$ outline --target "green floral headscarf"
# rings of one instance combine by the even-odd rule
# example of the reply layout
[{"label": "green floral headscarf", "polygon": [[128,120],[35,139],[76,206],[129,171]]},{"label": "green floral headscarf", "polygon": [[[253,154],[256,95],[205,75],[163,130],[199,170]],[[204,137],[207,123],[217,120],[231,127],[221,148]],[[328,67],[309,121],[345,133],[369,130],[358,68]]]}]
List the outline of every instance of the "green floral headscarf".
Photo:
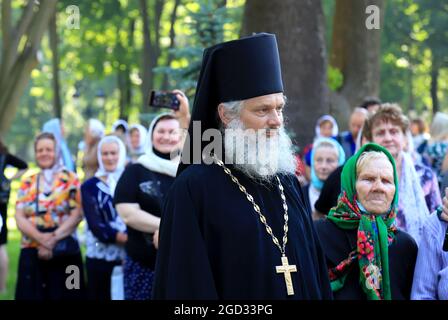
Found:
[{"label": "green floral headscarf", "polygon": [[[389,270],[388,247],[393,241],[396,233],[395,220],[398,203],[398,178],[394,159],[386,149],[377,144],[370,143],[365,145],[345,163],[341,176],[341,193],[339,197],[337,206],[331,209],[327,218],[333,222],[341,229],[358,229],[357,246],[346,259],[342,261],[335,267],[329,270],[329,274],[332,290],[337,291],[343,287],[350,268],[357,259],[360,270],[360,284],[369,300],[390,300],[391,296]],[[384,153],[390,161],[394,171],[395,195],[389,212],[383,215],[375,215],[361,210],[358,205],[356,194],[356,165],[361,154],[369,151],[376,151]]]}]

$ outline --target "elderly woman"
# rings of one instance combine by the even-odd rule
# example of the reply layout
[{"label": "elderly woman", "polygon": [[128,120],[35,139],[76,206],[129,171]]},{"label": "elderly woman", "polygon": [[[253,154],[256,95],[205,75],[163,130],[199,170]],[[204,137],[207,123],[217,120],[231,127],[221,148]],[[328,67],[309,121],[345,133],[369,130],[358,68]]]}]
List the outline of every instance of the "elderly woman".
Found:
[{"label": "elderly woman", "polygon": [[62,165],[67,169],[75,173],[76,168],[75,167],[75,163],[72,155],[67,144],[64,136],[65,134],[64,127],[60,118],[54,118],[43,124],[42,132],[52,133],[54,136],[58,145],[60,151],[60,155],[59,160],[61,165]]},{"label": "elderly woman", "polygon": [[314,206],[320,194],[324,182],[333,171],[339,166],[343,165],[345,162],[345,153],[340,144],[335,140],[327,138],[318,138],[313,145],[311,159],[311,183],[304,188],[305,197],[314,215],[315,210]]},{"label": "elderly woman", "polygon": [[125,170],[117,185],[114,200],[118,212],[128,227],[128,241],[126,245],[126,256],[123,270],[124,274],[124,290],[125,300],[150,300],[154,274],[159,225],[163,200],[175,178],[180,157],[170,158],[173,152],[179,151],[183,142],[179,129],[188,127],[189,117],[188,100],[182,92],[175,90],[176,94],[180,102],[180,109],[173,114],[161,114],[153,120],[150,126],[146,143],[145,154],[138,159],[137,163],[129,165]]},{"label": "elderly woman", "polygon": [[97,156],[99,164],[99,168],[94,177],[91,178],[82,184],[81,188],[82,202],[84,213],[88,224],[87,239],[86,263],[88,286],[87,286],[89,298],[93,300],[111,300],[111,294],[110,285],[112,272],[114,267],[121,264],[124,257],[124,245],[127,241],[126,226],[117,213],[113,205],[113,196],[119,178],[124,170],[126,153],[124,144],[117,136],[106,136],[101,139],[98,146],[98,152]]},{"label": "elderly woman", "polygon": [[[15,217],[18,228],[22,234],[21,249],[19,261],[17,285],[16,290],[16,299],[37,300],[47,299],[54,300],[75,299],[82,298],[84,290],[82,258],[76,235],[76,228],[81,220],[79,192],[79,182],[75,174],[59,164],[58,158],[60,154],[54,134],[43,132],[36,137],[34,145],[37,165],[41,170],[37,173],[23,179],[18,192]],[[74,266],[77,277],[72,284],[79,290],[70,290],[66,283],[68,275],[66,271],[68,266]]]},{"label": "elderly woman", "polygon": [[415,300],[448,300],[448,240],[446,234],[448,230],[448,186],[445,191],[445,195],[443,201],[444,206],[438,208],[437,212],[431,214],[427,219],[423,228],[423,234],[419,249],[415,270],[411,298]]},{"label": "elderly woman", "polygon": [[97,155],[98,151],[98,144],[100,140],[104,135],[105,129],[104,125],[97,119],[89,119],[88,123],[85,129],[84,136],[85,147],[84,148],[84,154],[82,162],[82,166],[84,171],[84,181],[85,181],[93,177],[98,169],[99,164]]},{"label": "elderly woman", "polygon": [[397,226],[410,234],[419,243],[421,237],[424,221],[430,212],[434,212],[441,203],[441,198],[437,178],[430,168],[420,163],[414,163],[410,154],[404,151],[407,144],[406,134],[409,129],[409,121],[406,116],[402,113],[401,108],[395,104],[383,104],[375,114],[371,114],[366,121],[363,132],[368,140],[384,147],[391,153],[396,163],[399,182],[399,199],[397,216],[396,220]]},{"label": "elderly woman", "polygon": [[140,124],[135,124],[130,127],[129,132],[129,155],[131,163],[137,162],[138,158],[145,153],[145,144],[147,133],[146,128]]},{"label": "elderly woman", "polygon": [[393,157],[386,149],[376,144],[365,144],[345,165],[342,174],[342,189],[337,206],[331,209],[326,220],[320,220],[315,223],[327,261],[332,289],[335,299],[365,299],[372,300],[409,299],[410,295],[417,251],[417,245],[411,236],[395,227],[394,223],[398,201],[398,177]]}]

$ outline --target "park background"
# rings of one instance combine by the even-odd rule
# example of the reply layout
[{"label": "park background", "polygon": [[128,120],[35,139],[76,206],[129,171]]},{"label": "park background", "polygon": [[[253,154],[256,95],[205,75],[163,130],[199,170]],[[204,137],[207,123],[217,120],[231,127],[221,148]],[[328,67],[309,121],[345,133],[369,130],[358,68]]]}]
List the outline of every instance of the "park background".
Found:
[{"label": "park background", "polygon": [[[29,0],[0,0],[0,135],[12,153],[26,160],[33,167],[33,138],[47,120],[56,117],[63,119],[68,144],[72,153],[80,158],[78,147],[87,119],[98,118],[110,129],[113,122],[119,118],[148,125],[157,111],[148,107],[148,96],[151,89],[170,90],[176,88],[186,91],[192,107],[203,49],[220,42],[259,32],[275,33],[278,41],[288,106],[285,112],[288,119],[288,128],[299,148],[313,141],[315,121],[323,114],[332,114],[338,121],[340,129],[346,129],[350,111],[367,96],[378,96],[384,101],[399,103],[407,115],[423,117],[428,124],[437,111],[448,111],[448,2],[436,0],[124,0]],[[10,269],[7,294],[0,295],[0,299],[13,299],[20,239],[14,220],[14,204],[19,181],[13,181],[8,213]],[[6,175],[12,177],[14,170],[8,169]],[[82,178],[82,169],[77,170]]]}]

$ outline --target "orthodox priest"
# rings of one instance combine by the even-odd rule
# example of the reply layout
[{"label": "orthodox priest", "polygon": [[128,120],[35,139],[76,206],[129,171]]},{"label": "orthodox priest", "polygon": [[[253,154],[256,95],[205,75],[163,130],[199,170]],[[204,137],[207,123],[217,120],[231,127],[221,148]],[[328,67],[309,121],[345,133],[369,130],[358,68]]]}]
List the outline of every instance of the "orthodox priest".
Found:
[{"label": "orthodox priest", "polygon": [[[285,105],[279,55],[275,35],[262,33],[237,40],[219,44],[205,50],[189,130],[189,142],[185,143],[177,177],[165,200],[162,214],[153,295],[155,299],[332,299],[332,294],[322,249],[312,222],[311,215],[294,172],[296,165],[291,142],[283,126],[283,109]],[[203,135],[211,130],[222,132],[222,146],[209,153]],[[193,146],[201,140],[201,157],[195,156]]]}]

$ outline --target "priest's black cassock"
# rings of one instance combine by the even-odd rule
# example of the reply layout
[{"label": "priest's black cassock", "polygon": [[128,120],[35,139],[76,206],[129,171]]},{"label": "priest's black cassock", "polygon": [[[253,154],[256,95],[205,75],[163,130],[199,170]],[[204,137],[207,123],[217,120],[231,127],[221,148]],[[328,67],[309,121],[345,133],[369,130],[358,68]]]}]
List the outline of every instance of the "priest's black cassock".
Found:
[{"label": "priest's black cassock", "polygon": [[[292,175],[280,175],[288,207],[289,229],[285,253],[291,265],[296,265],[297,271],[291,273],[294,295],[287,295],[284,273],[276,273],[276,266],[282,266],[281,254],[250,202],[221,167],[215,164],[188,164],[181,162],[176,179],[165,200],[161,218],[159,248],[156,265],[153,295],[154,299],[331,299],[332,295],[323,254],[312,221],[309,207],[305,206],[305,201],[296,177]],[[259,34],[250,37],[218,45],[205,51],[191,121],[201,121],[202,132],[210,128],[218,128],[216,109],[219,103],[250,98],[283,91],[277,45],[274,35]],[[259,206],[274,234],[282,246],[284,218],[283,204],[277,182],[273,179],[272,184],[264,185],[250,179],[230,165],[227,165]],[[183,157],[194,147],[184,146]],[[189,132],[191,138],[194,133],[190,124]]]},{"label": "priest's black cassock", "polygon": [[[281,180],[287,201],[289,217],[289,228],[286,252],[290,264],[296,265],[298,271],[291,274],[295,295],[287,297],[284,275],[276,273],[275,266],[281,265],[281,254],[266,231],[251,203],[218,165],[190,165],[176,180],[167,198],[163,212],[159,253],[157,260],[154,297],[160,299],[331,299],[331,292],[325,262],[312,222],[311,216],[307,208],[296,177],[292,176],[282,176]],[[283,235],[284,213],[279,191],[276,183],[269,187],[258,185],[230,166],[234,174],[251,194],[265,216],[274,233],[280,241]]]}]

